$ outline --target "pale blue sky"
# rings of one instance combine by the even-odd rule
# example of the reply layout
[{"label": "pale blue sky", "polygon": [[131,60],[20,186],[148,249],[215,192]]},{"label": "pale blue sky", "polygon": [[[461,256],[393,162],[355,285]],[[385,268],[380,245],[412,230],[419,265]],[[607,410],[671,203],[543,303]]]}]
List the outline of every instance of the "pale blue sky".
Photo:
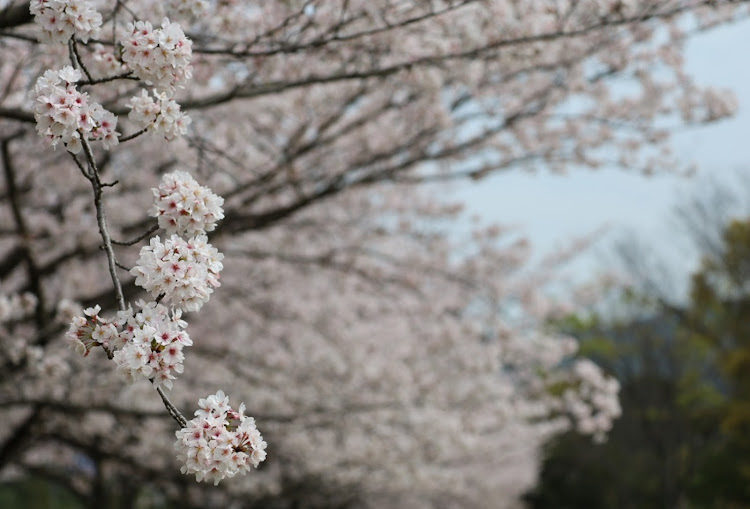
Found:
[{"label": "pale blue sky", "polygon": [[[743,167],[750,168],[750,70],[747,56],[750,45],[750,21],[719,28],[699,36],[687,44],[686,66],[698,84],[732,88],[739,99],[740,109],[734,118],[677,135],[673,139],[674,150],[684,161],[697,163],[699,174],[689,179],[668,175],[645,177],[614,170],[578,171],[565,176],[542,174],[532,175],[519,172],[498,175],[475,184],[466,184],[458,195],[467,205],[467,211],[488,220],[515,225],[531,239],[536,251],[547,251],[565,243],[571,236],[582,235],[607,225],[615,232],[629,228],[643,235],[646,242],[669,243],[671,234],[670,213],[683,195],[695,192],[707,176],[712,174],[722,180]],[[576,264],[586,270],[595,270],[600,263],[599,249]],[[687,268],[692,257],[680,257],[680,262]],[[676,256],[674,247],[669,257]]]}]

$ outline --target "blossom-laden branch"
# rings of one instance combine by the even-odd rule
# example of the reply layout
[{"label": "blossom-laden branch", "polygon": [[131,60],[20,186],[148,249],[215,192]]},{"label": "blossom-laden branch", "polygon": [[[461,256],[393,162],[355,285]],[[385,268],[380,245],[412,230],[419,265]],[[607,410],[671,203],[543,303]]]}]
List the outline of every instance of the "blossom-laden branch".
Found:
[{"label": "blossom-laden branch", "polygon": [[[130,140],[147,131],[159,132],[169,141],[185,132],[190,120],[171,97],[176,87],[191,78],[191,44],[178,25],[165,18],[160,28],[154,29],[149,22],[135,21],[128,25],[129,32],[123,40],[122,62],[131,69],[112,78],[95,79],[82,59],[77,43],[99,35],[103,18],[88,0],[32,0],[30,10],[42,31],[42,41],[51,44],[67,43],[71,64],[58,71],[48,70],[38,80],[31,94],[38,134],[52,145],[63,144],[92,188],[96,221],[119,311],[115,319],[99,317],[100,305],[86,309],[83,316],[74,317],[66,336],[69,344],[85,358],[94,347],[101,347],[129,383],[143,377],[151,381],[169,414],[183,429],[177,433],[179,457],[185,464],[183,473],[194,473],[198,481],[210,478],[216,485],[223,478],[246,472],[250,465],[257,466],[265,457],[265,444],[251,419],[244,416],[244,405],[237,411],[231,410],[220,392],[219,406],[206,413],[200,409],[193,424],[201,427],[199,418],[209,418],[213,428],[201,439],[194,439],[187,420],[166,395],[163,388],[172,389],[175,374],[183,373],[183,348],[192,345],[181,311],[198,311],[219,284],[222,255],[208,243],[205,232],[214,229],[214,223],[223,218],[222,199],[200,185],[186,173],[178,172],[168,176],[155,194],[158,199],[152,210],[160,225],[173,235],[163,245],[157,237],[141,250],[141,258],[130,272],[136,276],[135,284],[151,292],[157,300],[151,302],[137,301],[140,311],[134,312],[126,303],[117,268],[123,266],[116,259],[103,202],[105,189],[118,183],[104,183],[90,142],[100,141],[103,148],[110,149],[118,144],[117,117],[77,89],[76,84],[91,86],[134,77],[151,85],[160,103],[154,103],[146,93],[131,103],[131,119],[139,123],[143,129],[125,139]],[[19,234],[25,235],[23,221],[18,223]],[[3,142],[3,155],[7,157],[7,142]],[[75,155],[83,152],[85,164]],[[12,172],[6,160],[6,177]],[[184,450],[197,446],[199,453]],[[81,82],[81,69],[88,79]],[[219,454],[226,455],[226,461],[220,461]],[[228,421],[216,421],[228,416]]]},{"label": "blossom-laden branch", "polygon": [[[421,189],[420,183],[482,177],[515,169],[560,171],[612,164],[641,171],[667,168],[665,123],[689,126],[722,118],[734,111],[731,95],[695,86],[681,63],[685,38],[713,24],[747,16],[742,1],[583,0],[576,2],[313,0],[244,3],[185,0],[111,2],[99,18],[88,1],[35,1],[40,23],[26,27],[15,2],[0,18],[0,140],[32,121],[43,140],[58,151],[39,150],[39,139],[14,138],[6,151],[17,163],[0,199],[24,215],[26,234],[20,235],[10,206],[2,207],[0,276],[14,294],[0,301],[0,337],[11,338],[0,359],[10,377],[0,388],[2,401],[27,402],[4,411],[12,443],[2,460],[32,472],[37,456],[67,473],[82,453],[94,463],[97,487],[121,477],[156,486],[169,498],[189,496],[207,505],[266,504],[270,497],[283,497],[288,486],[314,488],[298,496],[309,505],[335,490],[352,494],[358,506],[400,506],[405,493],[430,505],[493,506],[528,487],[542,440],[567,427],[601,437],[618,412],[615,383],[594,366],[571,359],[575,345],[548,332],[548,317],[561,310],[543,291],[553,270],[529,265],[529,248],[513,233],[477,227],[460,243],[445,233],[447,222],[459,217],[459,207]],[[185,473],[210,483],[247,470],[266,453],[247,416],[216,390],[226,384],[248,394],[248,408],[263,408],[275,440],[274,468],[262,469],[226,490],[202,490],[187,476],[160,475],[173,445],[162,440],[173,420],[179,423],[176,445]],[[172,384],[211,395],[196,416],[182,416],[168,398]],[[83,355],[101,346],[114,362],[94,363],[93,356],[59,355],[65,343],[53,340],[72,318],[68,342]],[[150,380],[165,405],[164,419],[151,418],[160,405],[144,383],[124,387],[123,381]],[[43,413],[27,431],[34,440],[14,441],[37,404]],[[25,248],[32,252],[42,295],[35,290]],[[35,326],[37,298],[44,302],[46,327]],[[154,408],[129,415],[122,408],[142,409],[150,394]],[[54,374],[59,358],[76,374]],[[35,453],[13,458],[21,443]],[[198,307],[212,319],[192,320]],[[59,154],[74,153],[74,166]],[[59,68],[66,53],[72,65]]]}]

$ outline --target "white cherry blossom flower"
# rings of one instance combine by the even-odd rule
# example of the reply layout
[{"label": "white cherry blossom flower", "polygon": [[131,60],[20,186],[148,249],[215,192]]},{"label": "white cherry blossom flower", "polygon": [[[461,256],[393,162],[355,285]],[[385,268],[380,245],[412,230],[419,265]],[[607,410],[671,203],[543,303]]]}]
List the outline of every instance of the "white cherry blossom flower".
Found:
[{"label": "white cherry blossom flower", "polygon": [[68,65],[58,71],[48,70],[39,78],[30,94],[30,98],[33,102],[33,108],[38,134],[54,147],[62,141],[68,151],[75,154],[82,150],[82,135],[92,141],[101,140],[104,147],[109,148],[117,144],[119,135],[116,131],[117,117],[97,103],[89,101],[88,93],[78,91],[75,84],[81,79],[81,72]]},{"label": "white cherry blossom flower", "polygon": [[131,110],[128,115],[129,119],[135,122],[152,134],[160,135],[169,141],[187,133],[187,128],[193,120],[186,114],[181,112],[180,105],[166,94],[154,91],[155,102],[146,91],[142,90],[140,95],[133,96],[128,104]]},{"label": "white cherry blossom flower", "polygon": [[67,43],[73,36],[85,42],[98,36],[102,23],[102,18],[95,8],[93,2],[86,0],[31,0],[29,7],[30,13],[34,15],[35,22],[42,28],[41,42],[52,43]]},{"label": "white cherry blossom flower", "polygon": [[164,295],[164,301],[183,311],[198,311],[209,299],[214,288],[220,286],[219,274],[223,267],[221,261],[224,256],[208,243],[206,235],[199,235],[185,240],[174,234],[163,243],[158,236],[152,239],[149,246],[144,246],[140,252],[140,257],[136,265],[130,272],[136,279],[135,284],[144,288],[154,296]]},{"label": "white cherry blossom flower", "polygon": [[165,92],[170,95],[174,93],[175,87],[180,86],[192,76],[192,71],[189,63],[192,55],[191,42],[185,35],[178,23],[171,23],[168,18],[164,18],[160,28],[154,29],[150,22],[144,21],[136,21],[128,24],[128,33],[122,40],[124,48],[122,55],[122,59],[137,76],[160,91]]},{"label": "white cherry blossom flower", "polygon": [[222,206],[224,200],[206,187],[199,185],[189,173],[179,171],[163,175],[160,187],[151,189],[155,197],[155,202],[148,214],[158,218],[159,226],[163,228],[170,234],[177,234],[182,236],[200,234],[214,230],[216,222],[224,217]]},{"label": "white cherry blossom flower", "polygon": [[266,444],[256,426],[253,418],[244,415],[245,405],[241,404],[236,411],[229,406],[229,399],[221,390],[215,394],[199,401],[199,409],[195,413],[196,417],[187,423],[187,426],[176,432],[177,441],[174,446],[178,452],[177,459],[184,464],[181,468],[182,474],[195,475],[197,481],[212,481],[217,486],[222,479],[245,473],[250,470],[250,466],[257,467],[266,457]]},{"label": "white cherry blossom flower", "polygon": [[183,347],[192,345],[192,341],[184,328],[185,322],[181,320],[179,311],[171,312],[161,303],[140,301],[136,303],[142,310],[137,313],[130,312],[121,314],[126,319],[123,332],[119,333],[123,345],[114,354],[114,360],[118,367],[118,371],[122,373],[128,382],[132,382],[141,377],[153,380],[154,386],[163,386],[171,390],[175,377],[172,372],[182,373],[184,356]]}]

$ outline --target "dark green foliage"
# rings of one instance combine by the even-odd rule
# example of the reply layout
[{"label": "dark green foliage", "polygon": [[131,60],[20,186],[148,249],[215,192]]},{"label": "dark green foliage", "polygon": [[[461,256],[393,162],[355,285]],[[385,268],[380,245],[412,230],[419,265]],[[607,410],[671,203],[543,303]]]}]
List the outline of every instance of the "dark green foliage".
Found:
[{"label": "dark green foliage", "polygon": [[[692,277],[689,303],[682,307],[667,305],[656,296],[644,295],[640,298],[642,312],[626,320],[606,320],[601,317],[566,319],[560,327],[582,339],[582,353],[591,357],[620,380],[623,416],[616,422],[607,443],[598,445],[570,432],[548,444],[538,486],[526,498],[533,509],[596,508],[750,508],[750,221],[733,221],[724,230],[722,250],[705,258],[699,271]],[[623,308],[633,309],[633,293],[623,298]]]},{"label": "dark green foliage", "polygon": [[76,497],[64,488],[54,483],[36,479],[29,479],[21,481],[0,484],[0,506],[4,509],[80,509],[84,507]]}]

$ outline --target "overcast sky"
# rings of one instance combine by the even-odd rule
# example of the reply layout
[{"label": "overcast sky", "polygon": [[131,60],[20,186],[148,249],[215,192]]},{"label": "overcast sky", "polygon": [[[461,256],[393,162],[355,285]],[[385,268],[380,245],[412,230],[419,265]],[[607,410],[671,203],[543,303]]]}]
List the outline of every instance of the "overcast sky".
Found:
[{"label": "overcast sky", "polygon": [[[694,39],[687,45],[686,66],[698,84],[732,88],[739,99],[740,109],[734,118],[674,136],[673,147],[683,160],[699,165],[699,175],[689,179],[668,175],[645,177],[614,170],[579,171],[565,176],[524,174],[520,172],[504,174],[483,180],[478,184],[466,184],[458,195],[466,202],[468,211],[489,220],[515,225],[530,238],[537,251],[547,251],[562,244],[572,236],[586,234],[604,226],[615,232],[628,229],[635,230],[648,242],[659,244],[671,241],[673,225],[669,220],[670,212],[686,193],[694,193],[710,174],[722,180],[750,166],[750,68],[747,61],[747,52],[750,47],[750,22],[718,28]],[[601,246],[576,265],[594,271],[601,263]],[[676,260],[687,268],[686,257]],[[676,256],[674,246],[669,257]],[[606,237],[600,244],[608,244]]]}]

